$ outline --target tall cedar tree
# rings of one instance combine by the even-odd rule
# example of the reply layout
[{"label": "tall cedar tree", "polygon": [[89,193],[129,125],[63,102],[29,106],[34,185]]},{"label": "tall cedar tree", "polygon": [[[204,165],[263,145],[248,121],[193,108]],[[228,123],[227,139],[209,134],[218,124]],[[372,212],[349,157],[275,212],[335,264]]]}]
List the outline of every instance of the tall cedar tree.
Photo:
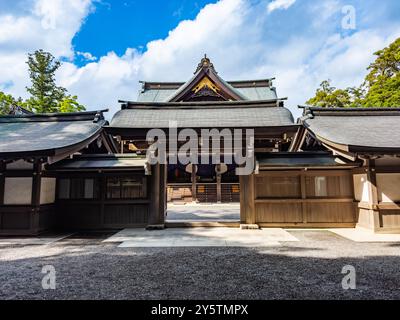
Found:
[{"label": "tall cedar tree", "polygon": [[29,73],[32,85],[33,86],[25,88],[32,95],[27,101],[27,105],[29,109],[36,113],[70,112],[86,110],[85,108],[77,102],[77,97],[68,95],[67,91],[65,88],[57,86],[55,80],[55,74],[61,65],[61,62],[55,59],[53,55],[42,50],[38,50],[33,53],[28,55],[28,59],[27,63],[29,68]]}]

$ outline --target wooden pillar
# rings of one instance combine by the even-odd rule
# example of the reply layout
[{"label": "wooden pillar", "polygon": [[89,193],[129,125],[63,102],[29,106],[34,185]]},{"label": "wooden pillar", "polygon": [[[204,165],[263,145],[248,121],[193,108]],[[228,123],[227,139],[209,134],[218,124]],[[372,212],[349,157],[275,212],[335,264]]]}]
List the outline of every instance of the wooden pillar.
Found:
[{"label": "wooden pillar", "polygon": [[5,177],[6,165],[4,161],[0,161],[0,205],[1,207],[4,203],[5,181]]},{"label": "wooden pillar", "polygon": [[255,193],[255,175],[254,173],[249,176],[249,202],[250,200],[249,207],[249,211],[250,215],[249,220],[249,224],[254,224],[257,222],[256,219],[256,209],[255,202],[256,198]]},{"label": "wooden pillar", "polygon": [[105,173],[99,172],[99,175],[100,177],[98,181],[100,182],[100,196],[99,194],[100,202],[100,223],[102,226],[100,227],[103,227],[105,223],[104,216],[105,218],[105,202],[107,198],[107,179],[104,174]]},{"label": "wooden pillar", "polygon": [[256,224],[255,198],[255,176],[256,175],[252,174],[247,176],[239,176],[240,184],[240,208],[241,224]]},{"label": "wooden pillar", "polygon": [[221,185],[221,183],[222,177],[220,173],[217,173],[216,177],[217,183],[217,202],[220,203],[222,202]]},{"label": "wooden pillar", "polygon": [[39,230],[39,223],[40,201],[41,192],[42,168],[42,160],[37,160],[34,164],[33,171],[32,184],[31,207],[31,225],[30,223],[32,233],[37,233]]},{"label": "wooden pillar", "polygon": [[[300,179],[301,185],[300,183],[301,189],[301,194],[302,200],[306,200],[307,197],[306,192],[306,171],[304,171],[300,173]],[[302,219],[304,224],[308,223],[307,222],[307,205],[305,201],[302,201],[302,205],[301,203],[302,209]]]},{"label": "wooden pillar", "polygon": [[166,165],[157,164],[152,166],[152,170],[151,180],[150,192],[149,201],[150,199],[149,212],[148,225],[151,226],[160,225],[164,224],[165,220],[166,198],[166,176],[167,174],[166,169]]},{"label": "wooden pillar", "polygon": [[240,220],[241,224],[245,224],[246,222],[246,198],[247,190],[245,181],[244,176],[239,176],[240,194]]},{"label": "wooden pillar", "polygon": [[369,207],[371,208],[371,212],[373,215],[373,226],[375,232],[381,228],[380,218],[380,215],[378,205],[379,200],[378,199],[378,192],[376,175],[375,160],[371,159],[367,160],[367,176],[369,192]]},{"label": "wooden pillar", "polygon": [[124,154],[124,140],[121,140],[120,145],[120,150],[121,154]]},{"label": "wooden pillar", "polygon": [[165,164],[161,164],[160,167],[160,198],[158,218],[158,223],[156,224],[164,224],[165,222],[165,216],[167,208],[167,165]]},{"label": "wooden pillar", "polygon": [[197,174],[196,176],[197,169],[196,171],[197,167],[195,164],[192,164],[191,180],[192,186],[192,200],[194,203],[197,199]]}]

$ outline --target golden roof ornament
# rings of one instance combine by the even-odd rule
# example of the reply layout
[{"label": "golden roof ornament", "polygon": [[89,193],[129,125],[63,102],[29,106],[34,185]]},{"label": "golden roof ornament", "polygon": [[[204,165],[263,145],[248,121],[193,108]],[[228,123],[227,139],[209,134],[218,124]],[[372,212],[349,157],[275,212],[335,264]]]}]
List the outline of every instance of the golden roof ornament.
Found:
[{"label": "golden roof ornament", "polygon": [[212,64],[209,58],[208,58],[206,54],[205,54],[203,58],[201,60],[196,69],[195,74],[200,70],[204,68],[210,68],[216,73],[217,73],[214,68],[213,63]]}]

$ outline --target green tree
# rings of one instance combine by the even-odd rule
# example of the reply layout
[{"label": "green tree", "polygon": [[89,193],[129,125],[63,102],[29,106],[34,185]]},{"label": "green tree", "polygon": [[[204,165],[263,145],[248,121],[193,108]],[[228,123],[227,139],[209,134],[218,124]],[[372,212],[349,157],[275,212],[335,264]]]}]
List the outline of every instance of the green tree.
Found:
[{"label": "green tree", "polygon": [[5,94],[5,93],[0,91],[0,114],[9,114],[10,111],[12,107],[15,103],[14,98],[10,95]]},{"label": "green tree", "polygon": [[368,88],[368,92],[365,98],[363,105],[367,107],[400,107],[400,38],[399,38],[386,48],[375,53],[377,59],[368,67],[369,73],[366,77],[365,82]]},{"label": "green tree", "polygon": [[306,104],[324,107],[400,107],[400,38],[399,38],[386,48],[375,53],[377,57],[375,61],[368,66],[369,73],[366,77],[364,82],[361,86],[344,89],[337,89],[331,86],[330,80],[322,82],[321,87],[316,92],[315,96],[307,101]]},{"label": "green tree", "polygon": [[326,80],[321,83],[320,87],[317,91],[315,96],[307,101],[307,104],[316,106],[321,107],[345,107],[351,104],[351,96],[350,91],[346,89],[347,90],[338,89],[332,86],[330,80]]},{"label": "green tree", "polygon": [[77,112],[84,111],[85,109],[85,107],[83,105],[79,104],[77,100],[77,96],[65,96],[64,99],[59,102],[58,108],[58,112],[64,113],[73,112]]},{"label": "green tree", "polygon": [[12,95],[4,93],[5,92],[0,91],[0,115],[6,115],[11,113],[11,111],[18,106],[22,107],[26,107],[24,102],[21,98],[15,99]]},{"label": "green tree", "polygon": [[28,59],[27,63],[29,68],[29,73],[32,85],[26,88],[31,97],[27,101],[28,108],[34,112],[39,113],[68,112],[81,111],[86,109],[77,102],[76,96],[70,96],[65,88],[56,85],[55,74],[61,65],[61,62],[55,59],[53,55],[42,50],[38,50],[33,53],[28,55]]}]

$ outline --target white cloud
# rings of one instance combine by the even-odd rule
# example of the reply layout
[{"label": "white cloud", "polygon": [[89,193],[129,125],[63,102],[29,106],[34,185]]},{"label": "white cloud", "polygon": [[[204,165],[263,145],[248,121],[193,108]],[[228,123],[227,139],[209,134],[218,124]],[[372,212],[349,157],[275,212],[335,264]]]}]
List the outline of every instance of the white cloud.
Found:
[{"label": "white cloud", "polygon": [[[238,58],[245,61],[248,54],[242,49],[247,42],[249,50],[253,44],[249,39],[255,38],[248,35],[253,32],[250,27],[245,31],[241,29],[245,23],[243,14],[247,9],[245,2],[240,0],[224,0],[215,4],[207,5],[193,21],[183,21],[173,30],[169,34],[167,38],[153,41],[147,44],[147,49],[142,55],[133,49],[128,49],[122,57],[118,57],[115,53],[110,53],[95,63],[90,63],[84,67],[78,68],[71,64],[65,64],[60,72],[59,77],[64,85],[72,92],[79,95],[80,101],[92,108],[108,106],[115,113],[119,108],[117,99],[136,100],[139,87],[139,80],[160,80],[183,81],[190,78],[204,53],[208,53],[215,63],[218,70],[234,70]],[[226,59],[227,53],[236,59]]]},{"label": "white cloud", "polygon": [[90,63],[83,67],[79,68],[72,63],[64,63],[58,74],[61,85],[67,87],[71,93],[78,95],[80,102],[87,106],[90,110],[106,108],[111,108],[113,113],[119,108],[118,103],[118,99],[127,99],[134,100],[137,96],[138,75],[141,58],[140,54],[134,49],[127,49],[124,55],[120,57],[111,51],[107,56],[101,57],[98,62]]},{"label": "white cloud", "polygon": [[77,51],[76,54],[77,56],[81,56],[82,57],[87,61],[96,61],[97,59],[97,57],[92,55],[90,52],[85,52]]},{"label": "white cloud", "polygon": [[85,18],[91,10],[91,0],[71,0],[67,1],[59,0],[36,0],[25,3],[27,5],[32,2],[32,7],[21,15],[0,12],[0,68],[1,72],[0,87],[3,82],[12,81],[13,85],[9,90],[14,94],[22,96],[26,95],[25,87],[29,84],[26,62],[28,53],[38,49],[43,49],[52,53],[57,57],[64,57],[71,58],[75,55],[71,43],[74,36],[79,30]]},{"label": "white cloud", "polygon": [[293,5],[296,1],[297,0],[273,0],[268,4],[267,9],[269,13],[273,12],[273,11],[282,9],[286,10]]},{"label": "white cloud", "polygon": [[[44,0],[39,0],[31,15],[19,17],[11,15],[0,15],[0,69],[2,73],[0,88],[10,87],[10,80],[15,84],[10,89],[13,93],[22,94],[26,81],[25,53],[37,48],[53,51],[54,55],[72,57],[75,53],[86,57],[90,63],[80,68],[70,62],[64,63],[58,74],[59,83],[64,86],[91,110],[107,107],[111,109],[110,116],[119,109],[118,99],[136,100],[140,80],[157,81],[184,81],[190,78],[197,64],[205,52],[209,55],[220,75],[227,80],[276,77],[275,83],[280,97],[290,97],[286,105],[298,116],[297,104],[302,104],[312,96],[321,81],[330,78],[335,86],[344,87],[360,84],[366,72],[366,68],[373,59],[373,52],[387,45],[400,35],[400,23],[394,24],[391,28],[379,27],[357,30],[349,36],[343,36],[334,28],[328,29],[340,5],[339,0],[330,0],[320,15],[311,14],[309,24],[303,25],[306,31],[281,33],[279,28],[266,34],[266,22],[274,18],[265,10],[266,2],[262,2],[254,7],[246,0],[224,0],[205,6],[194,20],[183,21],[164,39],[155,40],[148,43],[143,53],[129,47],[121,57],[111,52],[93,62],[91,53],[73,52],[71,44],[72,38],[81,26],[91,7],[89,0],[78,0],[63,2],[56,10]],[[318,20],[322,17],[326,28],[321,29]],[[43,16],[46,22],[44,30],[42,23]],[[282,5],[283,1],[276,1],[268,4],[278,3]],[[69,13],[59,14],[61,9]],[[56,28],[50,22],[54,18]]]}]

